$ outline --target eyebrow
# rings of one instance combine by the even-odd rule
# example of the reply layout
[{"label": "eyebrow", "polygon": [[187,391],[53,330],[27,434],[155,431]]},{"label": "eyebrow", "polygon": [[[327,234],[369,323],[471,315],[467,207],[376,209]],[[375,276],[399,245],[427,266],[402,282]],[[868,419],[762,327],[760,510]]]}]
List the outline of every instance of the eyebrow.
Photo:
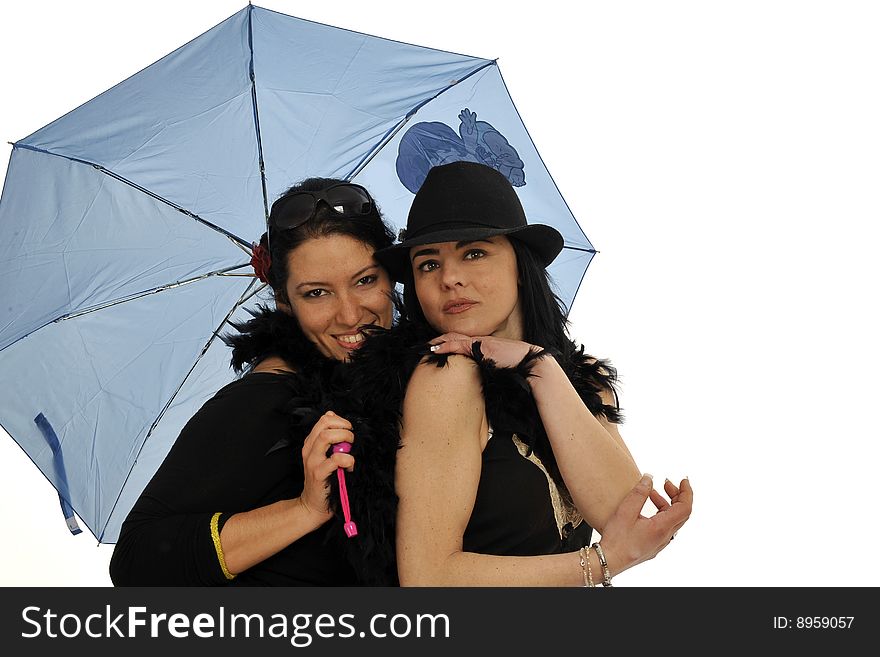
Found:
[{"label": "eyebrow", "polygon": [[[330,285],[326,282],[320,281],[308,281],[297,284],[294,289],[298,290],[303,287],[314,286],[325,286]],[[366,272],[379,266],[375,264],[370,264],[357,272],[352,276],[352,280],[353,280],[361,276]]]},{"label": "eyebrow", "polygon": [[[413,261],[420,256],[435,255],[439,254],[439,250],[435,248],[424,248],[426,249],[421,249],[412,254],[411,261]],[[456,243],[455,249],[460,249],[470,244],[481,242],[485,242],[493,245],[492,239],[476,239],[474,240],[463,240]]]}]

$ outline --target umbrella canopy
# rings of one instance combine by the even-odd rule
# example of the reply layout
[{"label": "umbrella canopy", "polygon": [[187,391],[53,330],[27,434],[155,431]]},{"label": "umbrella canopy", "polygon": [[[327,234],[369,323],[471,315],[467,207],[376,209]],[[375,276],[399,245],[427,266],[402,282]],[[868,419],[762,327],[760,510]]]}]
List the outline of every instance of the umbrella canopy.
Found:
[{"label": "umbrella canopy", "polygon": [[261,236],[272,201],[294,182],[315,175],[355,180],[370,190],[390,223],[402,228],[414,193],[432,165],[460,159],[484,162],[504,173],[516,188],[530,221],[553,225],[564,235],[566,248],[550,269],[569,308],[594,251],[560,195],[518,115],[494,61],[415,46],[311,22],[250,5],[212,29],[90,101],[13,145],[0,211],[0,423],[57,489],[72,532],[78,531],[76,515],[101,542],[114,543],[126,514],[189,418],[218,389],[233,379],[227,347],[217,338],[266,296],[250,273],[250,244]]}]

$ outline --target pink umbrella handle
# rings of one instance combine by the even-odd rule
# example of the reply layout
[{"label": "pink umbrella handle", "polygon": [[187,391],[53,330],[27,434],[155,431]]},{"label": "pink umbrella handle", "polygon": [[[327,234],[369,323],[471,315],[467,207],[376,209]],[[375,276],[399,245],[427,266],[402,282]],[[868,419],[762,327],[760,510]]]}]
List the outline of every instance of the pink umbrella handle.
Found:
[{"label": "pink umbrella handle", "polygon": [[[343,468],[337,468],[337,475],[340,491],[341,502],[345,521],[344,528],[347,537],[351,538],[357,535],[357,528],[355,524],[351,519],[350,509],[345,477]],[[333,445],[333,453],[349,453],[351,449],[351,444],[347,442],[341,442]]]}]

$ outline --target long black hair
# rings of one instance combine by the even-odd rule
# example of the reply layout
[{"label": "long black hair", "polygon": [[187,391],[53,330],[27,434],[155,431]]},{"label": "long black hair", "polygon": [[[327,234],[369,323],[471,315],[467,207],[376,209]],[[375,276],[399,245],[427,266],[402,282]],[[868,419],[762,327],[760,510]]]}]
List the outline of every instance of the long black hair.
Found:
[{"label": "long black hair", "polygon": [[[300,226],[289,229],[272,229],[275,214],[290,195],[300,192],[318,192],[348,181],[332,178],[313,177],[304,180],[290,187],[273,204],[269,220],[270,229],[260,238],[260,245],[270,253],[270,266],[266,274],[276,301],[289,305],[286,288],[290,265],[289,254],[300,245],[311,239],[335,235],[348,236],[377,250],[392,245],[395,236],[384,220],[374,199],[370,212],[364,216],[346,217],[334,213],[326,202],[318,201],[314,217]],[[232,348],[232,367],[238,373],[270,356],[277,355],[293,366],[300,366],[308,359],[320,358],[317,350],[305,336],[296,318],[262,305],[252,314],[254,318],[246,322],[229,323],[238,331],[238,335],[222,335],[223,341]]]}]

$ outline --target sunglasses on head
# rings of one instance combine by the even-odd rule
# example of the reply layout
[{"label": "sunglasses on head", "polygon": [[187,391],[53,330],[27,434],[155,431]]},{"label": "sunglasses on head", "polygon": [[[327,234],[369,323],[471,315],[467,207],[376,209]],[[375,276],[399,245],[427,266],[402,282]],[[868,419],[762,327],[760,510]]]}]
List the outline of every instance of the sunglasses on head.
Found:
[{"label": "sunglasses on head", "polygon": [[339,183],[321,191],[301,191],[292,193],[276,202],[270,215],[270,225],[274,228],[285,230],[296,228],[309,221],[315,216],[319,201],[324,201],[335,215],[342,217],[359,217],[369,215],[375,204],[366,189],[354,183]]}]

